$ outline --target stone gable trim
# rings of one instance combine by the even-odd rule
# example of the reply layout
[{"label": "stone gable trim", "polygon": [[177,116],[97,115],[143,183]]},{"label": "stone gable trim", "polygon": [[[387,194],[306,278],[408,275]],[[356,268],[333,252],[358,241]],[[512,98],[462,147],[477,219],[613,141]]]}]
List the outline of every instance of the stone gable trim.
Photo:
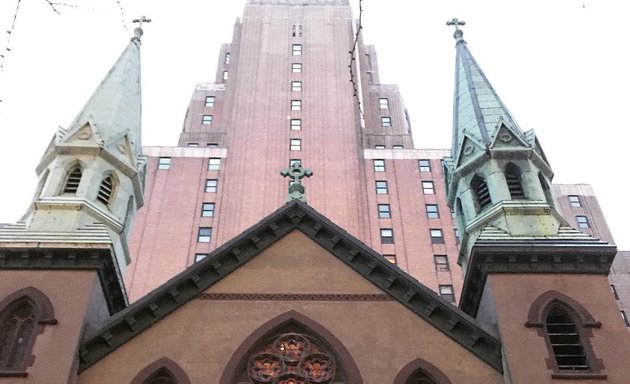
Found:
[{"label": "stone gable trim", "polygon": [[83,342],[79,352],[80,363],[79,372],[83,371],[187,302],[196,298],[207,289],[292,231],[297,229],[419,316],[498,371],[502,373],[501,344],[498,339],[481,328],[477,321],[456,308],[374,251],[304,203],[296,200],[285,205],[232,240],[212,252],[207,258],[184,271],[110,319],[99,332]]},{"label": "stone gable trim", "polygon": [[127,305],[126,291],[122,285],[122,280],[114,263],[114,258],[109,248],[35,248],[24,248],[16,247],[12,248],[7,247],[0,249],[0,270],[96,270],[111,315],[124,309]]},{"label": "stone gable trim", "polygon": [[195,299],[200,300],[214,300],[218,301],[231,300],[262,301],[340,301],[344,302],[353,301],[391,301],[395,300],[388,294],[288,294],[274,294],[252,293],[202,293]]},{"label": "stone gable trim", "polygon": [[471,256],[462,291],[460,309],[471,316],[476,316],[488,273],[567,274],[594,274],[607,275],[616,253],[616,247],[603,242],[553,239],[546,239],[525,241],[477,241],[471,250]]}]

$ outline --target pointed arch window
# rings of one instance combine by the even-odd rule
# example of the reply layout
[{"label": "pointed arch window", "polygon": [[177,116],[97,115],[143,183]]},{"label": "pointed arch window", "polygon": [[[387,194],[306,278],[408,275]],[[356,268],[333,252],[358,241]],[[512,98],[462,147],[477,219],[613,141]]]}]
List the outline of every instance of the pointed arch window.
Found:
[{"label": "pointed arch window", "polygon": [[547,202],[549,205],[554,206],[553,201],[554,203],[552,192],[549,185],[544,175],[540,172],[538,174],[539,181]]},{"label": "pointed arch window", "polygon": [[143,384],[177,384],[176,380],[170,372],[166,368],[162,368],[150,375],[147,379],[143,381]]},{"label": "pointed arch window", "polygon": [[76,193],[78,189],[82,176],[82,170],[80,166],[75,166],[69,174],[64,187],[63,193]]},{"label": "pointed arch window", "polygon": [[165,357],[155,361],[140,371],[131,382],[131,384],[190,384],[190,380],[184,370],[174,361]]},{"label": "pointed arch window", "polygon": [[478,204],[479,210],[481,210],[490,205],[492,202],[488,186],[485,179],[481,175],[475,174],[471,181],[471,188],[474,194],[476,199],[476,203]]},{"label": "pointed arch window", "polygon": [[103,179],[100,186],[97,196],[97,200],[107,206],[109,206],[114,189],[114,182],[111,175]]},{"label": "pointed arch window", "polygon": [[56,324],[52,305],[46,296],[35,288],[29,287],[12,294],[0,301],[0,377],[7,376],[26,376],[26,368],[34,362],[31,353],[37,334],[41,333],[43,324]]},{"label": "pointed arch window", "polygon": [[451,382],[443,372],[435,366],[427,361],[421,359],[417,359],[410,362],[399,372],[394,380],[394,384],[451,384]]},{"label": "pointed arch window", "polygon": [[546,319],[546,329],[549,341],[552,348],[557,366],[559,370],[587,370],[590,368],[584,348],[575,322],[569,314],[567,310],[559,306],[554,306],[549,312]]},{"label": "pointed arch window", "polygon": [[520,200],[525,199],[525,195],[522,183],[521,176],[521,172],[520,168],[511,162],[506,165],[505,170],[505,176],[507,184],[510,194],[512,200]]}]

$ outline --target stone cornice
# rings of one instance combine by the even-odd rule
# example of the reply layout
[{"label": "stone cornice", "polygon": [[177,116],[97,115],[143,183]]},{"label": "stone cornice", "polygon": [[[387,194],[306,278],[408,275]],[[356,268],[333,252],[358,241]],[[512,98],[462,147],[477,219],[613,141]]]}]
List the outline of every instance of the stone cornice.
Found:
[{"label": "stone cornice", "polygon": [[481,327],[476,320],[468,316],[438,296],[432,291],[387,261],[380,255],[304,203],[293,200],[234,239],[217,249],[207,258],[189,268],[126,309],[112,317],[98,333],[83,342],[80,351],[80,371],[83,371],[190,300],[198,298],[201,293],[292,231],[299,230],[403,305],[498,371],[502,372],[500,341]]},{"label": "stone cornice", "polygon": [[607,275],[616,253],[616,247],[607,243],[588,237],[582,240],[555,238],[533,240],[529,239],[495,240],[477,240],[472,247],[460,303],[460,307],[463,311],[471,316],[476,316],[488,274],[494,273],[529,274],[592,274]]},{"label": "stone cornice", "polygon": [[36,248],[31,244],[4,244],[0,251],[0,270],[96,270],[98,274],[108,307],[110,313],[113,314],[122,310],[128,305],[124,286],[122,284],[122,280],[114,262],[114,257],[109,246],[105,247],[101,244],[95,244],[93,248],[83,244],[77,244],[75,249],[69,244],[41,244]]}]

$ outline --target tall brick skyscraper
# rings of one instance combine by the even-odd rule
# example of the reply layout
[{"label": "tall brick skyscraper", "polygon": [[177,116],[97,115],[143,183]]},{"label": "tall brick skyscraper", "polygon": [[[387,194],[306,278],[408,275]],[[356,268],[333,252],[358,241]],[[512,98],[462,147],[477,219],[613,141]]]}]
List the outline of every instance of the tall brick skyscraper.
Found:
[{"label": "tall brick skyscraper", "polygon": [[135,300],[281,206],[287,196],[287,180],[278,173],[296,159],[315,173],[305,182],[309,204],[424,283],[451,300],[461,287],[461,277],[456,265],[457,243],[451,214],[445,202],[440,160],[448,151],[414,150],[409,119],[397,86],[380,84],[374,47],[365,45],[359,38],[352,64],[352,77],[349,66],[357,27],[347,0],[307,1],[248,1],[242,18],[235,23],[233,41],[222,46],[215,83],[197,85],[191,100],[177,147],[148,148],[147,200],[145,208],[140,212],[131,243],[131,252],[134,256],[127,279],[130,298]]}]

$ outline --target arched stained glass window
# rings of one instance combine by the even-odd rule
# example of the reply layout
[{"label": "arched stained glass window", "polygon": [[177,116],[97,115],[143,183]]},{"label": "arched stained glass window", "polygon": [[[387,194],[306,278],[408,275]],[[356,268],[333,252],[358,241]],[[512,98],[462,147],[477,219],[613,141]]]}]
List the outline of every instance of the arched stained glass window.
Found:
[{"label": "arched stained glass window", "polygon": [[0,370],[19,370],[23,368],[23,363],[27,354],[29,353],[35,333],[35,327],[36,323],[35,316],[34,303],[25,296],[9,305],[0,315]]}]

